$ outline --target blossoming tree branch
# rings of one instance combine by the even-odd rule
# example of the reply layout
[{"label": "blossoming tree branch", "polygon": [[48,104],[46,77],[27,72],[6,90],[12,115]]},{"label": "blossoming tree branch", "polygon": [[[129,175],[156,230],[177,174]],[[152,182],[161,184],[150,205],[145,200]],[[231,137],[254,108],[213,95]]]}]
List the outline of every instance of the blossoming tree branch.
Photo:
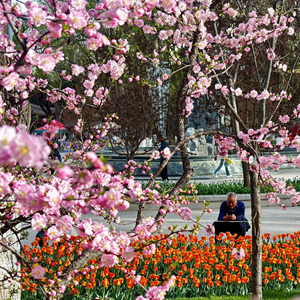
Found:
[{"label": "blossoming tree branch", "polygon": [[[258,8],[250,1],[232,1],[225,3],[215,0],[182,1],[168,0],[104,1],[96,4],[91,1],[48,1],[44,4],[27,1],[25,11],[18,5],[1,0],[1,11],[0,122],[0,157],[1,235],[11,231],[17,236],[14,244],[2,239],[0,245],[28,265],[32,275],[47,299],[60,299],[76,273],[95,257],[101,258],[101,266],[111,267],[131,261],[139,250],[150,254],[156,250],[151,238],[168,213],[175,213],[192,223],[191,229],[195,234],[201,227],[198,221],[192,222],[189,208],[180,206],[188,201],[179,194],[193,174],[187,149],[187,142],[198,135],[213,134],[224,155],[235,148],[251,181],[253,242],[253,269],[252,292],[254,299],[262,299],[261,282],[261,251],[259,183],[271,184],[274,190],[268,197],[270,202],[280,205],[279,193],[291,195],[292,205],[298,205],[300,197],[293,187],[273,178],[268,169],[278,170],[284,163],[300,168],[300,158],[289,159],[278,152],[268,139],[268,134],[275,133],[282,137],[280,148],[291,147],[300,150],[300,136],[290,136],[291,124],[300,117],[300,106],[293,102],[291,84],[297,75],[299,60],[297,6],[293,1],[269,1]],[[114,115],[106,117],[103,127],[74,153],[75,165],[49,160],[50,149],[46,141],[53,137],[56,128],[50,125],[42,138],[28,134],[30,123],[26,116],[32,94],[42,93],[50,103],[63,103],[64,107],[78,115],[77,131],[82,133],[84,125],[82,114],[83,108],[100,109],[109,100],[114,89],[120,91],[134,81],[151,88],[173,78],[179,72],[180,78],[174,103],[178,143],[173,151],[165,150],[163,154],[153,153],[150,160],[164,154],[165,158],[161,170],[176,151],[180,150],[184,173],[174,188],[167,194],[161,195],[153,188],[157,174],[152,174],[148,161],[141,167],[133,161],[128,161],[124,172],[116,173],[95,154],[97,147],[95,141],[107,134],[110,123],[118,117]],[[83,251],[69,268],[54,281],[45,280],[45,269],[37,262],[32,266],[18,251],[16,246],[23,248],[18,235],[29,226],[38,231],[43,230],[52,241],[57,241],[74,227],[78,230]],[[185,120],[194,109],[194,101],[199,98],[208,99],[219,106],[223,105],[232,123],[232,131],[226,133],[218,130],[198,133],[189,139],[185,138]],[[140,208],[135,229],[130,233],[113,230],[113,222],[120,222],[118,211],[127,209],[132,201],[139,201]],[[144,67],[159,67],[162,61],[167,61],[172,75],[164,74],[153,82],[128,68],[128,63],[133,57]],[[137,299],[162,299],[175,280],[173,275],[160,287],[152,287]],[[149,172],[151,179],[145,189],[134,179],[133,172],[137,167]],[[142,212],[146,203],[156,204],[160,212],[156,217],[145,219]],[[112,229],[90,219],[84,220],[81,216],[88,213],[97,214],[112,223]],[[18,267],[14,270],[6,270],[5,280],[18,279]],[[52,74],[59,75],[64,85],[54,85],[49,81]],[[143,248],[137,249],[130,246],[136,239],[143,243]],[[78,45],[85,48],[87,58],[79,54]],[[141,38],[148,42],[148,47],[139,48]],[[71,83],[76,80],[81,83],[80,90]],[[262,149],[269,151],[268,157],[262,154]],[[131,274],[138,284],[138,274]],[[74,59],[67,50],[73,49]],[[56,171],[51,175],[50,167]],[[176,232],[170,227],[170,234]]]}]

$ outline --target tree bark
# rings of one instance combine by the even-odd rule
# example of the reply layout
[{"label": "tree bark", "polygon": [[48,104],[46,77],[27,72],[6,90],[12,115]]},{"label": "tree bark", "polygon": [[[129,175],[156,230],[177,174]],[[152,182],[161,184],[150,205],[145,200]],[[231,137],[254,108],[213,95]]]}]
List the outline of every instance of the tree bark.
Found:
[{"label": "tree bark", "polygon": [[250,187],[250,181],[249,166],[247,162],[242,161],[243,178],[244,186],[245,187]]},{"label": "tree bark", "polygon": [[28,101],[28,103],[20,109],[20,115],[18,123],[26,125],[28,131],[30,131],[31,119],[31,105]]},{"label": "tree bark", "polygon": [[[0,246],[0,280],[2,281],[4,277],[9,278],[15,272],[20,270],[20,267],[16,266],[17,259],[15,255],[10,251]],[[19,287],[19,282],[12,280],[10,283],[8,280],[4,280],[0,286],[0,300],[8,300],[6,299],[15,300],[21,300],[21,291]],[[19,252],[20,248],[18,244],[16,236],[10,231],[8,231],[3,235],[1,235],[0,240],[9,245],[14,245],[13,248]]]},{"label": "tree bark", "polygon": [[[75,269],[80,270],[86,265],[88,261],[97,259],[103,254],[99,251],[92,251],[88,249],[84,251],[82,255],[76,258],[69,267],[65,270],[63,275],[59,278],[61,281],[60,285],[68,287],[73,279],[74,279],[72,275],[71,277],[70,275]],[[58,293],[55,299],[58,300],[62,299],[64,295],[64,293]]]},{"label": "tree bark", "polygon": [[252,300],[263,300],[262,291],[262,249],[261,242],[262,244],[261,233],[261,204],[260,191],[259,186],[258,173],[254,171],[250,171],[251,193],[251,205],[252,227]]}]

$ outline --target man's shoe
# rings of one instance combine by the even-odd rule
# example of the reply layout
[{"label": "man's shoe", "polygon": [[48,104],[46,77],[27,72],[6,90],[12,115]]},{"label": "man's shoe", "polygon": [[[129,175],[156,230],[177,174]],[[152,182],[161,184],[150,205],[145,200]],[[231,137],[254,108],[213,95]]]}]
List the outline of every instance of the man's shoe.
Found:
[{"label": "man's shoe", "polygon": [[213,174],[214,177],[218,177],[218,174]]},{"label": "man's shoe", "polygon": [[233,175],[227,175],[227,177],[233,177]]}]

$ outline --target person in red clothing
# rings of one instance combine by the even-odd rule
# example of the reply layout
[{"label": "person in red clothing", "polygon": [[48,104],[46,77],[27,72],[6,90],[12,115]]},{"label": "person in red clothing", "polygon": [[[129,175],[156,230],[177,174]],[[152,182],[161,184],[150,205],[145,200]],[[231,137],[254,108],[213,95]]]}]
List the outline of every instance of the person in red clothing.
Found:
[{"label": "person in red clothing", "polygon": [[299,135],[300,137],[300,128],[298,124],[296,123],[295,123],[290,135],[289,136],[290,140],[293,141],[295,136],[295,135]]}]

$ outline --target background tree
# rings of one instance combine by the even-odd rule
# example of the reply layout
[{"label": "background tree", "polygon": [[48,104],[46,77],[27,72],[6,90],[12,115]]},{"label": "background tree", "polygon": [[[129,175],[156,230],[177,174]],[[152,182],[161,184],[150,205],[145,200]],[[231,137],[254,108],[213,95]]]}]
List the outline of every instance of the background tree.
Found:
[{"label": "background tree", "polygon": [[[253,258],[252,297],[256,299],[262,299],[261,280],[260,184],[271,183],[275,193],[286,193],[292,195],[296,204],[300,198],[294,189],[271,177],[267,168],[276,168],[285,162],[300,167],[297,160],[292,161],[276,152],[268,140],[268,134],[277,133],[284,138],[281,147],[290,146],[299,148],[299,135],[293,142],[289,138],[286,128],[291,120],[299,116],[300,107],[294,109],[292,115],[279,116],[278,120],[265,109],[268,100],[277,101],[275,109],[290,98],[287,91],[273,92],[270,88],[272,68],[284,73],[289,68],[282,65],[284,54],[273,64],[277,54],[275,40],[294,36],[294,24],[296,13],[291,8],[298,3],[282,1],[280,6],[257,12],[242,1],[225,3],[206,1],[194,2],[137,2],[133,7],[127,3],[100,3],[87,13],[85,2],[52,3],[50,7],[51,15],[47,16],[47,10],[36,3],[27,3],[30,31],[26,35],[17,20],[21,16],[16,7],[10,10],[6,3],[2,2],[4,21],[11,26],[15,34],[18,45],[8,50],[5,44],[1,49],[10,59],[10,64],[1,70],[1,88],[6,92],[15,92],[13,101],[24,98],[24,91],[45,93],[52,104],[62,101],[67,108],[80,117],[75,127],[83,136],[85,107],[101,107],[109,98],[109,91],[118,95],[119,89],[113,90],[117,81],[134,77],[126,64],[134,55],[138,60],[136,70],[145,76],[145,68],[141,67],[147,62],[158,65],[162,62],[168,62],[172,75],[178,73],[182,74],[178,90],[174,94],[174,111],[178,143],[161,166],[162,169],[173,154],[180,150],[184,173],[169,195],[160,195],[150,189],[159,173],[153,174],[145,191],[131,176],[136,166],[132,161],[127,173],[117,174],[94,154],[87,152],[89,141],[73,157],[83,163],[66,170],[56,162],[49,162],[58,169],[57,176],[44,176],[39,171],[47,160],[49,149],[44,142],[22,132],[22,126],[17,131],[4,125],[0,146],[5,160],[2,164],[1,175],[6,181],[1,210],[3,214],[1,232],[16,230],[16,225],[32,222],[35,228],[43,227],[54,241],[66,230],[64,219],[71,227],[76,226],[85,237],[78,243],[83,243],[84,249],[74,262],[60,277],[64,286],[70,285],[73,272],[97,256],[101,256],[103,265],[113,265],[129,249],[114,243],[119,233],[82,219],[80,214],[91,211],[111,221],[115,221],[119,209],[125,209],[133,198],[143,205],[154,200],[157,205],[169,208],[180,215],[180,211],[177,207],[179,189],[188,182],[193,174],[187,149],[187,142],[200,135],[211,134],[215,136],[223,153],[233,150],[236,144],[239,157],[249,165],[252,198]],[[185,120],[193,110],[193,100],[208,95],[219,97],[224,104],[233,124],[232,132],[206,131],[185,139]],[[75,43],[86,46],[94,55],[87,57],[93,61],[85,69],[72,60],[70,73],[58,64],[64,60],[63,50]],[[151,241],[140,234],[149,229],[149,238],[161,216],[156,217],[155,223],[146,224],[141,209],[133,235],[147,246]],[[127,22],[133,28],[150,43],[154,41],[154,48],[137,52],[138,39],[129,31],[123,33],[105,28],[117,28]],[[45,80],[30,75],[37,67],[47,74],[57,71],[69,84],[53,87]],[[239,80],[244,72],[248,72],[250,60],[257,63],[258,83],[253,87]],[[252,124],[250,118],[248,125],[244,120],[245,111],[241,109],[246,99],[253,99],[253,111],[259,111],[259,118]],[[7,113],[3,123],[13,125],[20,114],[12,106]],[[46,297],[57,292],[37,280]],[[274,151],[267,159],[262,155],[262,148]],[[297,69],[298,58],[294,57],[290,73]],[[66,208],[71,218],[63,217],[60,207]],[[11,251],[21,259],[11,246],[1,242],[2,246]],[[159,83],[170,78],[163,74],[155,80]],[[140,78],[141,84],[148,84],[147,78]],[[52,133],[51,126],[45,137],[49,139]],[[279,49],[283,51],[294,49],[291,41],[291,47]],[[132,87],[123,93],[132,95]],[[61,186],[61,180],[67,180],[66,186]],[[251,58],[251,46],[256,54]],[[36,29],[46,24],[41,32]],[[119,247],[123,253],[114,253]],[[197,221],[193,228],[201,227]],[[261,45],[259,52],[254,45]],[[129,242],[132,235],[125,235]],[[23,186],[28,197],[24,197]],[[62,290],[56,298],[62,297]],[[12,161],[15,167],[10,169]],[[245,68],[240,67],[245,61]],[[146,161],[145,170],[149,169]]]}]

